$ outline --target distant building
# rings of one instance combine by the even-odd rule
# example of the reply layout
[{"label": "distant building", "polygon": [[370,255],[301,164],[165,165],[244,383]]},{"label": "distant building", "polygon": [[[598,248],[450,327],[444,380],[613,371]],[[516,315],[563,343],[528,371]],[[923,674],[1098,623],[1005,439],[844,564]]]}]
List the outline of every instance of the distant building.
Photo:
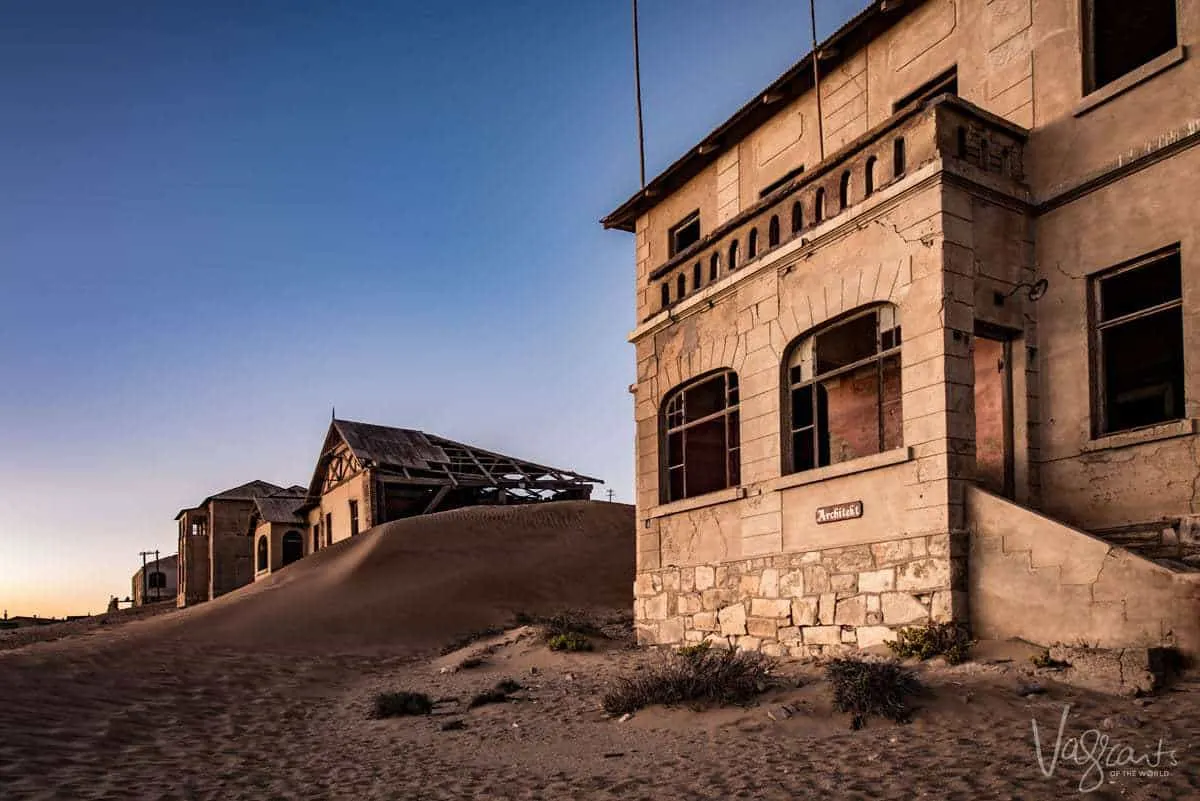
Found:
[{"label": "distant building", "polygon": [[300,512],[306,501],[306,490],[298,485],[271,495],[255,498],[255,507],[250,518],[248,530],[252,538],[254,553],[255,581],[300,559],[311,551],[311,542],[307,547],[304,535],[308,522]]},{"label": "distant building", "polygon": [[330,424],[308,491],[308,502],[297,511],[308,522],[307,552],[352,537],[373,526],[401,518],[467,506],[527,503],[556,500],[589,499],[594,484],[603,482],[572,471],[541,465],[417,431],[336,419]]},{"label": "distant building", "polygon": [[283,488],[268,482],[256,480],[210,496],[193,508],[181,510],[176,517],[179,528],[178,606],[188,606],[215,598],[252,582],[255,574],[248,531],[250,519],[256,511],[255,499],[285,492]]},{"label": "distant building", "polygon": [[173,554],[148,561],[132,575],[131,597],[134,607],[161,601],[176,600],[178,589],[178,554]]}]

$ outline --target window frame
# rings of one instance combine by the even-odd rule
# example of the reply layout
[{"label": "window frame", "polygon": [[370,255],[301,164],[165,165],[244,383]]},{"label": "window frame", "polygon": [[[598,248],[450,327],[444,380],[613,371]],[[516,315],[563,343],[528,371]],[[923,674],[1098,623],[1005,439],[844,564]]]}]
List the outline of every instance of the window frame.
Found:
[{"label": "window frame", "polygon": [[[703,234],[700,225],[700,210],[696,209],[668,229],[668,241],[669,259],[692,247],[703,239]],[[698,235],[694,241],[683,247],[678,247],[678,235],[684,229],[695,223]]]},{"label": "window frame", "polygon": [[[1176,309],[1183,311],[1183,269],[1181,244],[1177,242],[1088,275],[1088,324],[1089,376],[1091,411],[1091,438],[1095,440],[1183,420],[1187,418],[1186,355],[1186,343],[1181,349],[1183,362],[1180,366],[1183,402],[1177,416],[1144,425],[1125,428],[1112,428],[1109,421],[1103,331],[1148,318],[1158,314]],[[1174,256],[1179,259],[1180,293],[1177,299],[1124,314],[1109,320],[1100,321],[1102,285],[1105,281],[1151,265]],[[1184,322],[1181,318],[1180,335],[1182,339]]]},{"label": "window frame", "polygon": [[[792,341],[786,349],[781,364],[781,471],[784,476],[803,473],[842,462],[830,461],[828,465],[820,465],[820,438],[819,393],[815,389],[812,393],[812,421],[810,425],[796,428],[793,416],[793,393],[805,387],[817,387],[831,379],[851,374],[872,363],[876,363],[879,449],[875,454],[862,454],[861,457],[869,457],[892,449],[885,447],[885,422],[883,391],[883,363],[893,357],[897,359],[898,369],[903,369],[902,349],[903,338],[900,308],[894,304],[884,302],[858,308],[849,313],[826,322]],[[791,370],[794,354],[808,342],[865,316],[875,316],[876,351],[872,355],[822,373],[816,373],[816,345],[814,341],[813,376],[796,381],[791,381]],[[811,428],[814,432],[813,441],[814,455],[812,467],[798,468],[793,438],[803,428]],[[893,331],[901,332],[888,349],[883,347],[879,320],[881,311],[891,308],[894,318]],[[899,392],[901,415],[901,442],[897,447],[903,447],[903,385]]]},{"label": "window frame", "polygon": [[[677,386],[664,396],[659,413],[659,500],[664,504],[689,499],[739,486],[741,481],[740,383],[736,372],[729,367],[705,373]],[[687,430],[711,423],[718,419],[725,419],[725,453],[724,457],[725,477],[723,486],[703,493],[689,494],[687,488]],[[694,420],[688,420],[686,414],[686,393],[719,377],[723,377],[725,404],[722,408]],[[677,465],[671,465],[669,439],[675,433],[683,434],[680,446],[681,462]],[[682,470],[682,492],[679,497],[672,497],[672,470]],[[672,425],[669,418],[676,413],[672,406],[677,398],[682,400],[677,413],[682,417],[682,423]]]},{"label": "window frame", "polygon": [[[1082,94],[1084,98],[1113,86],[1142,67],[1167,54],[1170,50],[1164,51],[1141,65],[1133,68],[1101,85],[1097,85],[1096,72],[1096,55],[1094,13],[1095,0],[1079,0],[1080,39]],[[1175,12],[1175,49],[1181,45],[1182,12],[1180,0],[1172,0]]]}]

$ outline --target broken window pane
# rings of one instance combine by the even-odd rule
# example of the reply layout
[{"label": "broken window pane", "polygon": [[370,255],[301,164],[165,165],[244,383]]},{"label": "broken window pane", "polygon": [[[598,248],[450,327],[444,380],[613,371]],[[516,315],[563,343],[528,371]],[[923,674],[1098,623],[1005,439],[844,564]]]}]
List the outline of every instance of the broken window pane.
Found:
[{"label": "broken window pane", "polygon": [[734,373],[727,371],[710,377],[675,392],[668,400],[663,410],[666,426],[665,459],[666,474],[663,484],[663,501],[667,502],[710,492],[732,486],[740,480],[738,415],[737,410],[737,379]]},{"label": "broken window pane", "polygon": [[1184,368],[1181,297],[1180,253],[1176,250],[1151,261],[1098,278],[1093,297],[1100,308],[1096,311],[1099,381],[1097,434],[1110,433],[1180,419],[1184,416],[1183,372]]},{"label": "broken window pane", "polygon": [[699,241],[701,237],[699,212],[694,212],[671,229],[670,236],[670,255],[674,256]]}]

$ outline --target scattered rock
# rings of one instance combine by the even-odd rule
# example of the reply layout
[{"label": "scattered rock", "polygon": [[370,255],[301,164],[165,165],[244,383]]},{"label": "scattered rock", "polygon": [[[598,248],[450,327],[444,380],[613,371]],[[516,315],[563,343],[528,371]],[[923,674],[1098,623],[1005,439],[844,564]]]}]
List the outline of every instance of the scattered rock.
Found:
[{"label": "scattered rock", "polygon": [[1026,697],[1043,694],[1047,691],[1041,684],[1034,682],[1027,683],[1022,682],[1017,685],[1017,692],[1021,697]]},{"label": "scattered rock", "polygon": [[566,673],[564,677],[566,681],[574,681],[575,677],[573,673]]},{"label": "scattered rock", "polygon": [[793,714],[793,710],[787,705],[780,705],[780,706],[768,708],[766,713],[768,718],[774,721],[784,720],[790,718]]},{"label": "scattered rock", "polygon": [[1153,699],[1145,697],[1140,697],[1133,699],[1134,705],[1141,707],[1145,707],[1150,705],[1153,703]]},{"label": "scattered rock", "polygon": [[603,754],[603,758],[617,758],[622,757],[626,754],[623,752],[609,752]]},{"label": "scattered rock", "polygon": [[620,717],[618,721],[622,723],[628,721],[633,717],[632,713],[626,713]]},{"label": "scattered rock", "polygon": [[455,672],[451,667],[443,667],[439,669],[439,674],[447,674]]},{"label": "scattered rock", "polygon": [[442,731],[453,731],[465,729],[465,723],[460,719],[453,719],[444,722],[439,729]]},{"label": "scattered rock", "polygon": [[1104,718],[1101,724],[1102,729],[1110,730],[1118,727],[1123,728],[1140,728],[1143,724],[1142,720],[1132,715],[1124,714]]}]

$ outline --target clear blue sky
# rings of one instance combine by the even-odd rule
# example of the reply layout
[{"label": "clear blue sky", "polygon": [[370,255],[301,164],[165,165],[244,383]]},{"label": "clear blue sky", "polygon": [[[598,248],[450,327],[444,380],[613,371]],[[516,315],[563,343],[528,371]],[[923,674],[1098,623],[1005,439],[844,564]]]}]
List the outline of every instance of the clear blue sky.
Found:
[{"label": "clear blue sky", "polygon": [[[622,0],[507,0],[503,2],[395,2],[41,0],[6,4],[0,38],[0,604],[13,615],[101,611],[110,594],[126,595],[142,549],[175,550],[175,513],[217,491],[257,478],[281,484],[307,483],[330,415],[425,430],[605,478],[622,501],[633,497],[632,348],[624,339],[633,324],[633,244],[631,235],[603,230],[596,221],[638,188],[629,3]],[[641,0],[641,24],[648,172],[659,172],[809,49],[808,8],[803,0]],[[865,4],[865,0],[818,0],[818,32],[826,36]]]}]

